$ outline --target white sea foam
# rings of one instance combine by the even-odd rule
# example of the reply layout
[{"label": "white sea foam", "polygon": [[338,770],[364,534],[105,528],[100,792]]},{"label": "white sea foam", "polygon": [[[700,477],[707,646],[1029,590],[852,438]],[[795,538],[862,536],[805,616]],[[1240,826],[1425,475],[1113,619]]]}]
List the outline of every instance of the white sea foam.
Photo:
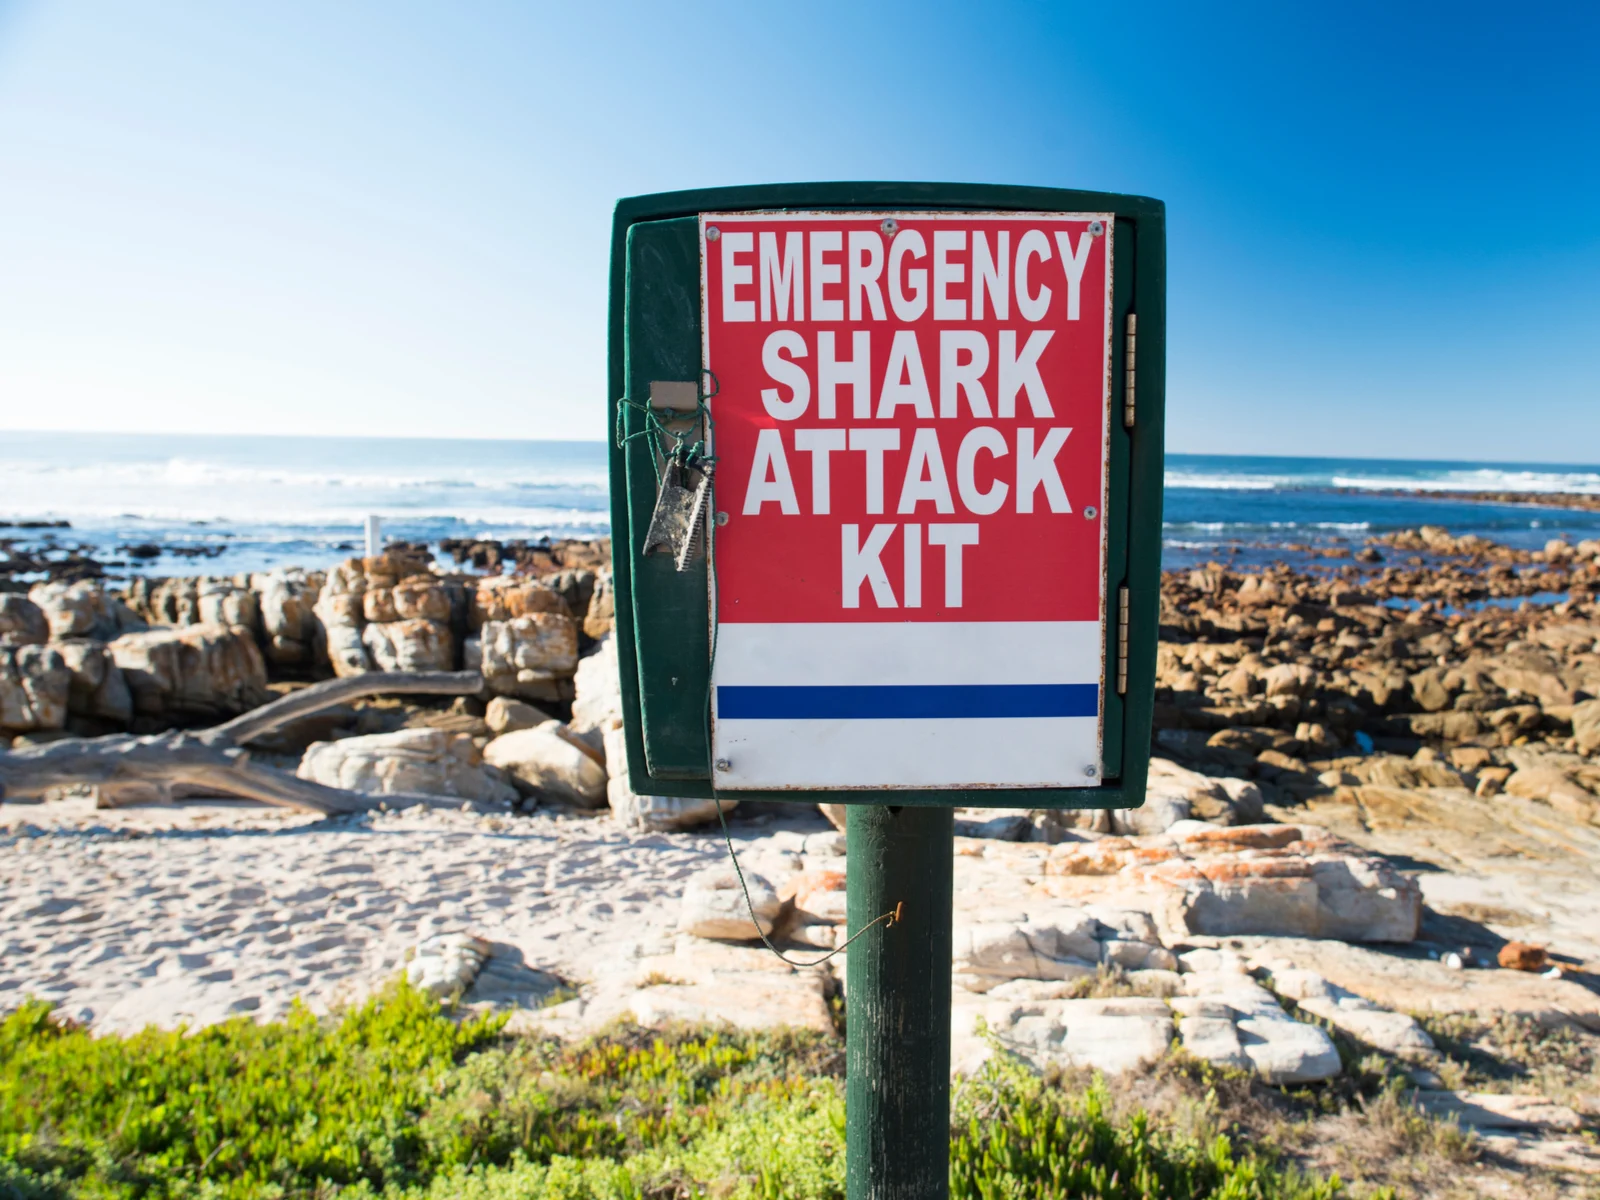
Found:
[{"label": "white sea foam", "polygon": [[1331,486],[1364,490],[1403,490],[1436,493],[1459,492],[1565,493],[1600,494],[1600,472],[1486,468],[1445,470],[1436,475],[1380,476],[1335,475],[1330,478]]},{"label": "white sea foam", "polygon": [[302,470],[278,466],[253,467],[174,458],[159,462],[97,463],[67,464],[20,460],[0,460],[0,471],[6,479],[8,496],[31,485],[56,489],[79,486],[106,487],[162,487],[185,490],[213,487],[324,488],[376,491],[423,489],[458,489],[481,490],[505,487],[573,487],[603,492],[607,486],[606,471],[577,468],[551,470],[541,466],[532,480],[530,468],[500,465],[471,468],[473,477],[417,473],[385,473]]},{"label": "white sea foam", "polygon": [[1302,482],[1288,476],[1202,473],[1181,469],[1170,469],[1165,472],[1164,483],[1167,488],[1193,488],[1200,489],[1265,491],[1294,486]]},{"label": "white sea foam", "polygon": [[1248,521],[1220,522],[1164,521],[1163,529],[1179,529],[1198,532],[1223,533],[1228,532],[1243,533],[1268,531],[1313,530],[1328,532],[1353,533],[1370,531],[1374,526],[1368,521],[1343,522],[1331,521],[1306,522],[1290,521]]}]

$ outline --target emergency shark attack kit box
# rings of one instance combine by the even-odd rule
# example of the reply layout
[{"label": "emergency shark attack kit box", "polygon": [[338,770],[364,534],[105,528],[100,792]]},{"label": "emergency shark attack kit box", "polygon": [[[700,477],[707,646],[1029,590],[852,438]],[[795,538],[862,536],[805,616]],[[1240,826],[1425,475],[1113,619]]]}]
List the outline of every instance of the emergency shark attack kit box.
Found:
[{"label": "emergency shark attack kit box", "polygon": [[617,631],[631,781],[638,793],[960,805],[1125,807],[1142,799],[1150,733],[1159,569],[1164,272],[1163,213],[1157,201],[1103,194],[975,186],[839,184],[723,189],[624,200],[616,213],[611,302],[612,478]]}]

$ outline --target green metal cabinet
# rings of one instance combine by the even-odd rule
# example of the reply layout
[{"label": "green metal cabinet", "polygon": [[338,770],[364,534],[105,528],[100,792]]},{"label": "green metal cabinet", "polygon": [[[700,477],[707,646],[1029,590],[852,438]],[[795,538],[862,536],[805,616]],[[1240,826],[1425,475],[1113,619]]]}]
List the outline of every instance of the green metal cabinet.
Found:
[{"label": "green metal cabinet", "polygon": [[1130,313],[1137,316],[1136,405],[1133,424],[1110,420],[1107,531],[1106,678],[1125,668],[1126,688],[1105,687],[1102,736],[1103,783],[1097,787],[727,792],[729,798],[860,804],[886,803],[969,807],[1126,808],[1142,804],[1148,768],[1157,639],[1162,512],[1165,289],[1164,204],[1125,195],[1023,187],[913,183],[821,183],[710,189],[635,197],[619,201],[614,217],[609,312],[610,465],[616,626],[630,783],[637,793],[685,797],[715,796],[710,747],[709,699],[712,637],[704,556],[680,573],[669,556],[640,553],[654,504],[661,461],[641,429],[641,413],[618,398],[647,403],[652,380],[698,380],[701,369],[701,286],[699,213],[751,210],[820,210],[1110,212],[1117,222],[1112,262],[1112,411],[1121,415],[1127,365],[1124,332]]}]

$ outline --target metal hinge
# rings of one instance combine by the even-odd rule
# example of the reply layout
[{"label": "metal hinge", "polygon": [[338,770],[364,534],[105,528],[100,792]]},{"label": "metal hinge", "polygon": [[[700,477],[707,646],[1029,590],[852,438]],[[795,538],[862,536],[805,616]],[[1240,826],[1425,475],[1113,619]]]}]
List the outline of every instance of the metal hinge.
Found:
[{"label": "metal hinge", "polygon": [[1128,674],[1129,621],[1130,603],[1129,590],[1126,585],[1121,585],[1118,590],[1117,672],[1116,677],[1116,690],[1119,695],[1126,694]]},{"label": "metal hinge", "polygon": [[1137,316],[1133,313],[1129,313],[1126,319],[1125,346],[1125,382],[1123,419],[1125,427],[1130,429],[1134,426],[1136,417],[1136,358]]}]

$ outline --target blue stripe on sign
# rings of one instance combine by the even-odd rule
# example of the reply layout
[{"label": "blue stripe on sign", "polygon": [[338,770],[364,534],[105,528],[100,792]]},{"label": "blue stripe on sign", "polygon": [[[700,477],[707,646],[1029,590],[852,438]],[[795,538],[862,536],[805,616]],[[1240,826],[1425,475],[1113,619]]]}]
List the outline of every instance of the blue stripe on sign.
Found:
[{"label": "blue stripe on sign", "polygon": [[1094,684],[1030,684],[1020,685],[718,686],[717,691],[717,715],[719,719],[844,719],[1094,717],[1098,714],[1099,687]]}]

